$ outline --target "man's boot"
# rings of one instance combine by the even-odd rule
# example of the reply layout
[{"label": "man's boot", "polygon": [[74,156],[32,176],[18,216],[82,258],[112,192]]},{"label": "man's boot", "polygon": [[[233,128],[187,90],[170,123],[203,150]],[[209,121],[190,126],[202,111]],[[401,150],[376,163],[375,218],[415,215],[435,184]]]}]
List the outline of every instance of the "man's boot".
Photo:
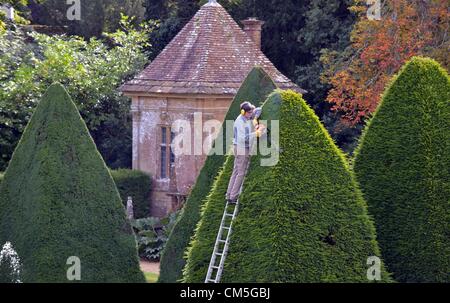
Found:
[{"label": "man's boot", "polygon": [[234,199],[229,199],[226,201],[230,204],[237,204],[237,200],[239,199],[236,198]]}]

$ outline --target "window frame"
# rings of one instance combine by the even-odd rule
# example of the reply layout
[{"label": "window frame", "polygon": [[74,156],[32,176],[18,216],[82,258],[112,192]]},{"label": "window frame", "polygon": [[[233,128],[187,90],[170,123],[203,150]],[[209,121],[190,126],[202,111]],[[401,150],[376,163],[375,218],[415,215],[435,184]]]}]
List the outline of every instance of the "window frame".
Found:
[{"label": "window frame", "polygon": [[[159,125],[159,139],[158,162],[158,175],[160,180],[171,179],[171,176],[174,171],[176,158],[173,152],[171,145],[175,137],[175,133],[172,130],[170,126],[166,125]],[[170,141],[168,142],[168,138]]]}]

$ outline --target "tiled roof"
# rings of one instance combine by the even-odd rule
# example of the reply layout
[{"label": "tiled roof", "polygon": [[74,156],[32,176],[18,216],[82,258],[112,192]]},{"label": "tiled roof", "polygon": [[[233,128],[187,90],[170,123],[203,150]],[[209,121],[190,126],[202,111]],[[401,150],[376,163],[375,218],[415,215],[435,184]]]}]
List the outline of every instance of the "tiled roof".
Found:
[{"label": "tiled roof", "polygon": [[290,88],[301,92],[305,92],[279,72],[270,61],[232,18],[220,4],[205,4],[147,68],[142,71],[138,76],[124,84],[120,89],[125,93],[162,93],[195,94],[236,94],[239,87],[247,75],[254,66],[261,66],[272,78],[279,87],[285,89]]}]

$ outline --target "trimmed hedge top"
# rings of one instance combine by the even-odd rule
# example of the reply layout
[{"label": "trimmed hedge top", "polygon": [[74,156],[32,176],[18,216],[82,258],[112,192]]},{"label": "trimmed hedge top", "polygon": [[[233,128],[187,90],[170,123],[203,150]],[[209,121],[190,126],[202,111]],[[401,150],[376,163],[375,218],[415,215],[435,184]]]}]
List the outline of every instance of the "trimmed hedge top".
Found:
[{"label": "trimmed hedge top", "polygon": [[376,112],[365,131],[356,154],[355,171],[368,204],[370,213],[374,216],[378,233],[379,242],[387,265],[396,280],[403,282],[450,282],[450,117],[450,77],[433,59],[415,57],[406,64],[388,87]]},{"label": "trimmed hedge top", "polygon": [[[225,160],[228,147],[224,144],[224,155],[210,155],[208,156],[189,197],[170,236],[162,255],[159,282],[166,283],[174,283],[178,281],[182,278],[182,270],[185,264],[184,255],[187,247],[191,238],[194,234],[195,227],[200,219],[200,210],[203,203],[211,188],[212,184]],[[234,121],[240,112],[240,104],[245,101],[252,102],[255,106],[260,106],[266,98],[276,87],[273,81],[261,67],[255,67],[249,74],[243,83],[234,99],[226,116],[225,121],[230,120]],[[229,142],[225,139],[233,135],[226,132],[223,128],[217,138],[225,138],[223,142]]]},{"label": "trimmed hedge top", "polygon": [[[249,173],[245,180],[239,213],[235,223],[228,256],[225,265],[222,282],[367,282],[368,258],[372,256],[380,256],[373,225],[367,213],[366,206],[342,152],[337,148],[319,120],[300,95],[292,91],[275,91],[264,105],[263,120],[280,120],[280,158],[278,164],[272,167],[261,166],[260,161],[263,157],[259,155],[252,157]],[[233,158],[229,157],[205,204],[202,217],[188,253],[184,276],[185,282],[203,282],[205,278],[225,204],[224,197],[233,167]],[[382,281],[391,281],[386,271],[381,267]],[[274,128],[269,122],[269,130]]]},{"label": "trimmed hedge top", "polygon": [[139,268],[135,238],[125,216],[125,211],[112,178],[88,131],[76,107],[63,87],[59,84],[54,84],[48,90],[37,107],[14,153],[7,170],[0,191],[0,243],[11,242],[22,262],[21,281],[26,282],[68,282],[67,271],[71,265],[65,264],[70,256],[77,256],[81,262],[81,282],[145,282],[145,278]]}]

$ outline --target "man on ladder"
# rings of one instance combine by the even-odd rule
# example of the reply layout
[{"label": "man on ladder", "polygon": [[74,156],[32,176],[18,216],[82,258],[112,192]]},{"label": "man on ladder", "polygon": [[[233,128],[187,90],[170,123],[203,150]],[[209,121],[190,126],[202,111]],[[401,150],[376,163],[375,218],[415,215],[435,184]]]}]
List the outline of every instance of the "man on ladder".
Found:
[{"label": "man on ladder", "polygon": [[239,196],[242,192],[243,182],[249,168],[251,151],[254,146],[255,138],[260,137],[264,134],[266,129],[264,125],[260,125],[258,119],[261,114],[261,108],[256,109],[253,105],[248,102],[244,102],[241,106],[241,114],[236,120],[234,124],[234,153],[235,157],[233,173],[230,179],[228,190],[226,196],[227,201],[222,218],[213,251],[205,280],[205,283],[220,283],[225,261],[230,243],[230,238],[233,222],[238,214],[239,202]]},{"label": "man on ladder", "polygon": [[265,130],[265,126],[258,123],[258,119],[261,113],[261,109],[257,109],[249,102],[245,102],[240,105],[241,113],[234,123],[234,135],[233,139],[234,151],[234,165],[233,172],[231,177],[226,195],[227,203],[236,204],[250,160],[251,149],[254,145],[255,139],[261,137]]}]

